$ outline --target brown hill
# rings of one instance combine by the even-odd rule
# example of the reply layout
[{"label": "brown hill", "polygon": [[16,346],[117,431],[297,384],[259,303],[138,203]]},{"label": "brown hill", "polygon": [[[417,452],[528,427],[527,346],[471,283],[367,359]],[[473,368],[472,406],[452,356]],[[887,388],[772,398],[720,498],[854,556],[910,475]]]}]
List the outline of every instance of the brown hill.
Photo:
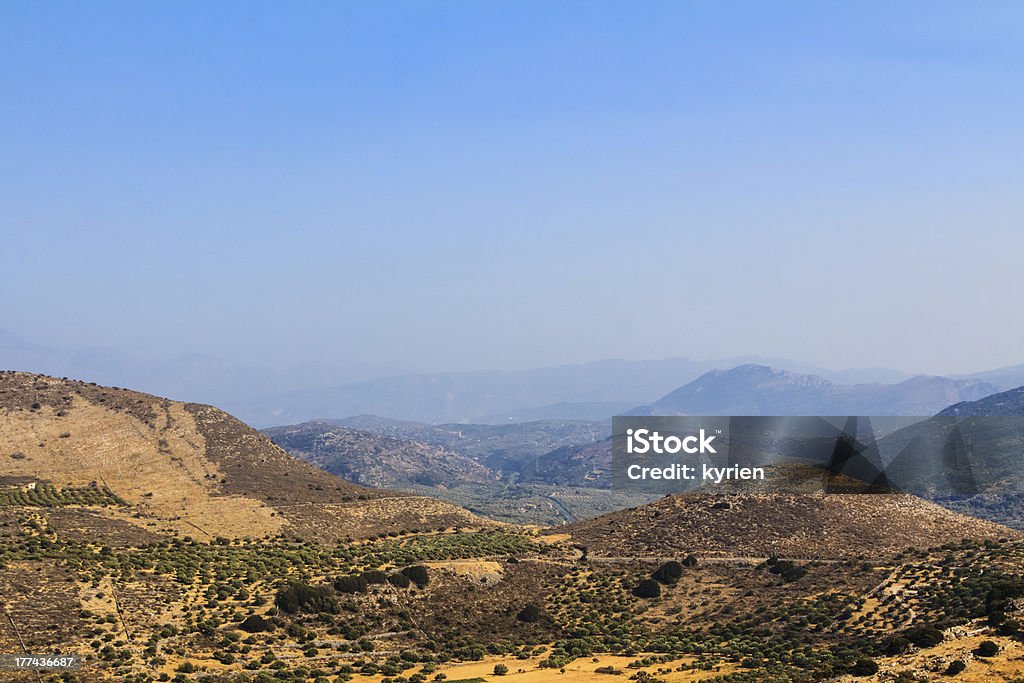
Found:
[{"label": "brown hill", "polygon": [[779,557],[797,559],[845,559],[863,556],[877,557],[895,554],[910,547],[927,548],[965,539],[1020,539],[1021,533],[1003,526],[957,513],[911,495],[899,493],[784,493],[750,492],[723,495],[694,492],[668,496],[650,504],[575,523],[565,528],[575,542],[586,547],[593,557],[672,557],[693,553],[699,556]]},{"label": "brown hill", "polygon": [[113,541],[168,534],[235,538],[287,534],[325,541],[367,537],[395,532],[487,524],[459,507],[425,498],[361,487],[294,459],[261,434],[218,409],[203,405],[181,403],[132,391],[20,372],[0,372],[0,494],[46,488],[73,501],[108,492],[119,504],[53,507],[47,521],[63,531],[103,536]]}]

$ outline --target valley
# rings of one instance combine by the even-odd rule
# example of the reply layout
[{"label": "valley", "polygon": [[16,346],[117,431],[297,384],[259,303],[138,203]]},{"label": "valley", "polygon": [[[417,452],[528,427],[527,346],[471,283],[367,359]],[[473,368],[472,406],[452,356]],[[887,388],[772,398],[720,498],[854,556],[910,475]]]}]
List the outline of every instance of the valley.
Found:
[{"label": "valley", "polygon": [[565,458],[581,447],[599,448],[610,432],[608,423],[573,421],[544,421],[505,425],[432,425],[367,416],[361,416],[344,420],[319,421],[267,429],[262,432],[293,456],[353,482],[446,500],[482,516],[499,521],[528,524],[560,524],[651,501],[648,495],[611,490],[605,471],[608,464],[589,463],[584,471]]},{"label": "valley", "polygon": [[[0,652],[74,654],[82,659],[76,671],[4,671],[10,681],[330,682],[515,681],[717,681],[944,680],[953,661],[962,661],[964,681],[983,673],[1009,680],[1020,673],[1020,607],[1024,598],[1024,535],[1006,526],[951,511],[906,493],[773,493],[740,487],[724,496],[690,492],[624,506],[555,526],[504,521],[431,497],[377,487],[391,482],[435,492],[443,487],[513,507],[524,499],[491,497],[491,487],[528,486],[530,469],[517,470],[515,483],[490,460],[433,444],[338,427],[290,433],[318,458],[342,453],[360,468],[357,484],[289,456],[265,436],[212,407],[25,373],[2,373],[0,391]],[[534,492],[568,507],[579,488],[536,482]],[[546,454],[504,452],[502,462],[544,462]],[[555,445],[554,451],[600,445],[595,438],[578,446]],[[463,475],[480,487],[457,483]]]}]

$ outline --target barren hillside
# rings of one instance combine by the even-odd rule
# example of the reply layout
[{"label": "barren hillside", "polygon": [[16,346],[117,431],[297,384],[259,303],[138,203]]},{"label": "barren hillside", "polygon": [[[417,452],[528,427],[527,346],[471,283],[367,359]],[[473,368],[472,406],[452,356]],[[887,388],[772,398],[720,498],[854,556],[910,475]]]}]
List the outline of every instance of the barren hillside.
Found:
[{"label": "barren hillside", "polygon": [[360,487],[291,457],[258,432],[214,407],[186,404],[132,391],[25,373],[0,372],[0,489],[8,490],[50,485],[59,491],[97,490],[109,492],[124,504],[81,507],[72,521],[64,506],[53,509],[53,524],[96,526],[128,536],[144,533],[236,538],[288,534],[328,541],[368,537],[395,531],[442,529],[455,526],[479,526],[485,522],[456,506],[424,498]]}]

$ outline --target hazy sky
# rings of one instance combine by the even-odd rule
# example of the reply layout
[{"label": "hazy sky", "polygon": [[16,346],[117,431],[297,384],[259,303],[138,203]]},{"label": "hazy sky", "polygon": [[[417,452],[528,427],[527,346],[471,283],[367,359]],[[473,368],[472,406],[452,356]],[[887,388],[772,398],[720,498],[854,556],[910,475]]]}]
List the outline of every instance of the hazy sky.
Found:
[{"label": "hazy sky", "polygon": [[197,351],[260,364],[301,361],[420,370],[514,368],[607,358],[716,357],[750,353],[791,357],[829,367],[884,366],[927,372],[969,371],[1024,362],[1024,87],[1024,6],[1019,3],[421,2],[3,2],[0,6],[0,326],[43,344],[105,346],[158,356]]}]

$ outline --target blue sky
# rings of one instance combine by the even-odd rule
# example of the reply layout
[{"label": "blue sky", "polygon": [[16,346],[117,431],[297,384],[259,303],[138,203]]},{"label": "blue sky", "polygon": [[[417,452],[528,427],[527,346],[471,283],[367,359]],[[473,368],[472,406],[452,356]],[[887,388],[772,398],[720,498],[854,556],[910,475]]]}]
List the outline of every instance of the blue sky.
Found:
[{"label": "blue sky", "polygon": [[0,178],[0,326],[43,344],[76,347],[102,346],[160,357],[203,352],[263,366],[302,361],[385,371],[515,368],[608,358],[717,357],[752,353],[790,357],[829,367],[884,366],[923,372],[963,372],[1023,362],[1024,316],[1020,316],[1024,137],[1024,7],[1017,3],[232,2],[62,3],[0,3]]}]

